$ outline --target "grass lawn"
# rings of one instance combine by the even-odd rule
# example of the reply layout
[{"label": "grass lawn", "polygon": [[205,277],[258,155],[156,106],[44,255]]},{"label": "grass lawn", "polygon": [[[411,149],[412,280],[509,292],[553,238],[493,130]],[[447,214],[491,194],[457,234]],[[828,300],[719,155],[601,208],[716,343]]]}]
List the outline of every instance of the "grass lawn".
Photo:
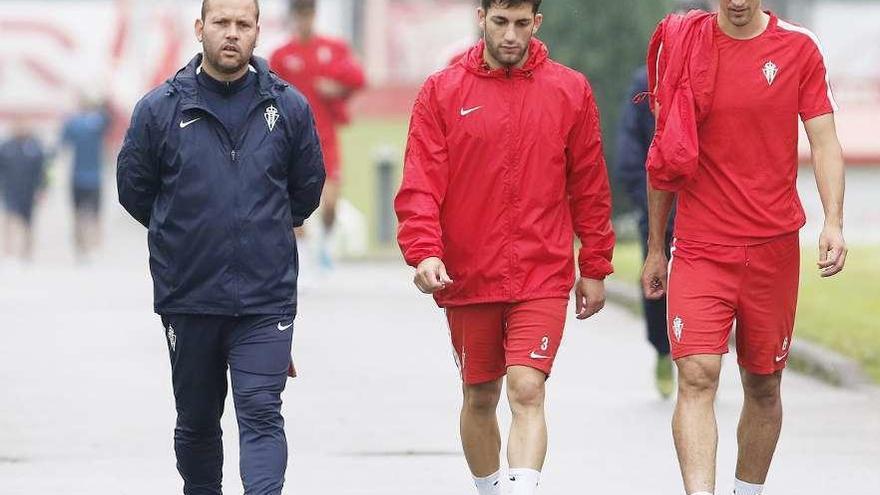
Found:
[{"label": "grass lawn", "polygon": [[854,246],[848,254],[846,270],[837,276],[829,279],[821,279],[818,275],[815,266],[817,250],[804,250],[802,257],[801,287],[796,330],[799,336],[818,343],[856,359],[876,382],[880,382],[880,323],[878,317],[880,302],[880,246]]},{"label": "grass lawn", "polygon": [[[878,317],[880,302],[880,246],[853,246],[848,256],[846,270],[838,276],[828,279],[820,279],[815,266],[817,250],[805,249],[802,254],[801,286],[796,325],[796,336],[815,342],[856,360],[875,381],[880,383],[880,323]],[[638,283],[641,261],[640,247],[635,243],[626,243],[616,246],[614,263],[616,272],[613,276],[618,280],[630,283]]]},{"label": "grass lawn", "polygon": [[377,157],[383,148],[391,151],[392,161],[397,166],[393,179],[393,193],[397,191],[400,179],[408,122],[405,118],[384,120],[360,120],[345,128],[341,134],[341,147],[343,166],[343,196],[362,212],[369,220],[370,248],[379,248],[377,239],[379,202],[376,166]]}]

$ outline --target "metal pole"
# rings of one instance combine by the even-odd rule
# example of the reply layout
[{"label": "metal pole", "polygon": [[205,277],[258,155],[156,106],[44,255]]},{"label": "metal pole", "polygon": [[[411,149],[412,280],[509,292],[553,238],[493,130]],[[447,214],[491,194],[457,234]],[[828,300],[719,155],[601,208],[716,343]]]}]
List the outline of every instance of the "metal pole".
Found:
[{"label": "metal pole", "polygon": [[395,186],[394,174],[395,168],[394,159],[395,153],[393,147],[387,146],[379,149],[375,154],[376,158],[377,214],[378,242],[382,245],[389,245],[394,241],[395,215],[393,207],[393,199]]}]

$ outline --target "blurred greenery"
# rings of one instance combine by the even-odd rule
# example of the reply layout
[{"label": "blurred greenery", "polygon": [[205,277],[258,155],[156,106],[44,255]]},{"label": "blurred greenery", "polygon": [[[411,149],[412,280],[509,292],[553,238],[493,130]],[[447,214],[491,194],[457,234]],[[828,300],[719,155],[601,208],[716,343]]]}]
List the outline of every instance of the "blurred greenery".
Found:
[{"label": "blurred greenery", "polygon": [[344,129],[341,133],[341,146],[344,168],[342,174],[343,180],[342,195],[367,217],[368,222],[369,242],[370,247],[378,247],[378,207],[377,158],[384,148],[392,152],[392,161],[399,167],[393,182],[395,192],[399,184],[404,149],[407,135],[408,121],[406,117],[394,119],[369,119],[359,120]]},{"label": "blurred greenery", "polygon": [[[659,20],[671,10],[672,1],[620,0],[615,1],[599,0],[554,0],[542,3],[544,21],[540,36],[548,45],[554,59],[585,74],[592,85],[601,114],[606,158],[611,169],[616,158],[616,140],[619,120],[636,69],[645,63],[647,44]],[[616,194],[615,198],[623,198],[624,194]],[[620,202],[616,201],[616,209],[621,208]]]}]

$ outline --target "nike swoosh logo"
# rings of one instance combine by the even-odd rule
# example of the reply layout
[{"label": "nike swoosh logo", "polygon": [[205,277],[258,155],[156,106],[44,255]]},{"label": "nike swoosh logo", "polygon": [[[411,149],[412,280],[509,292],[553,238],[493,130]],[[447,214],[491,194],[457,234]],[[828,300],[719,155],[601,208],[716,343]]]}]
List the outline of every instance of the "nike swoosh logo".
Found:
[{"label": "nike swoosh logo", "polygon": [[478,106],[468,109],[464,109],[463,107],[460,111],[460,115],[463,117],[468,115],[482,108],[482,106]]},{"label": "nike swoosh logo", "polygon": [[775,359],[777,363],[781,362],[782,361],[787,357],[788,353],[786,353],[781,356],[776,356]]},{"label": "nike swoosh logo", "polygon": [[284,327],[280,321],[277,325],[277,329],[282,332],[292,327],[293,325],[292,321],[290,324],[289,324],[285,326]]},{"label": "nike swoosh logo", "polygon": [[530,355],[530,358],[533,359],[549,359],[549,356],[541,355],[534,352],[533,351]]},{"label": "nike swoosh logo", "polygon": [[198,118],[188,121],[187,122],[181,121],[179,125],[181,129],[186,127],[193,123],[194,123],[202,119],[202,117],[198,117]]}]

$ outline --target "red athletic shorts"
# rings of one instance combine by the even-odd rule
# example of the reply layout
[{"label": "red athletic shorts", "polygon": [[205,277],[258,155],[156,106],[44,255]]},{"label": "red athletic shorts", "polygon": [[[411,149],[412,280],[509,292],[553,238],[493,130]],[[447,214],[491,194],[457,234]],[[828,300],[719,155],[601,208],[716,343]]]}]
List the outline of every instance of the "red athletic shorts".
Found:
[{"label": "red athletic shorts", "polygon": [[730,332],[736,321],[736,343],[739,365],[754,374],[771,374],[785,367],[791,343],[798,295],[800,255],[799,236],[794,232],[757,245],[747,246],[728,246],[676,239],[673,244],[669,270],[667,302],[667,326],[673,359],[702,354],[723,354],[727,352]]},{"label": "red athletic shorts", "polygon": [[507,367],[519,365],[537,369],[549,376],[563,333],[565,323],[568,299],[552,298],[513,303],[499,303],[479,304],[447,308],[446,312],[456,359],[463,381],[467,384],[477,384],[493,381],[505,375]]}]

